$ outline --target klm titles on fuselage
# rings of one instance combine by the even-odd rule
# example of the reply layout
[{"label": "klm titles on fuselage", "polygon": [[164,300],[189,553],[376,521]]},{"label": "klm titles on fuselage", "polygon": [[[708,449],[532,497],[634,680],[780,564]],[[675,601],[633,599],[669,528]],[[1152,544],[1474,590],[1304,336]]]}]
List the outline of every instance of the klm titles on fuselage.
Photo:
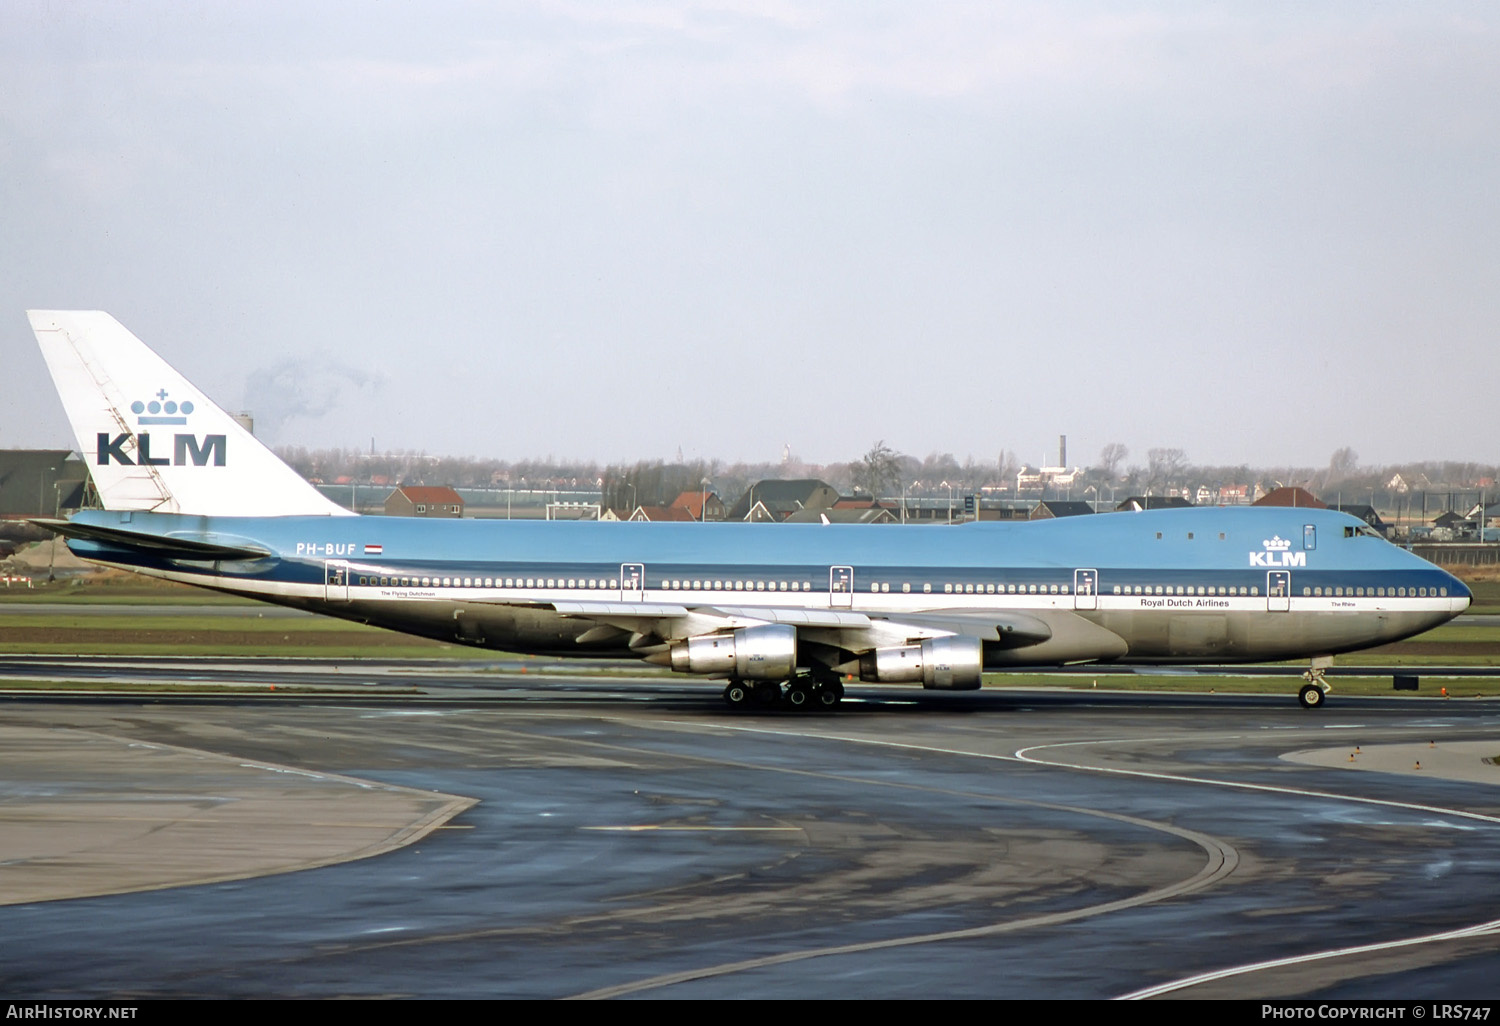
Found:
[{"label": "klm titles on fuselage", "polygon": [[1253,552],[1249,554],[1250,566],[1261,567],[1306,567],[1306,552]]},{"label": "klm titles on fuselage", "polygon": [[1249,565],[1253,567],[1304,567],[1308,564],[1306,551],[1291,552],[1291,542],[1278,536],[1263,540],[1263,551],[1249,553]]},{"label": "klm titles on fuselage", "polygon": [[[171,455],[153,456],[151,452],[151,436],[148,431],[136,435],[122,433],[112,437],[106,432],[98,432],[97,437],[96,464],[102,467],[114,462],[124,465],[149,466],[226,466],[227,435],[211,434],[201,437],[183,433],[174,434]],[[125,449],[132,439],[136,442],[134,459]]]}]

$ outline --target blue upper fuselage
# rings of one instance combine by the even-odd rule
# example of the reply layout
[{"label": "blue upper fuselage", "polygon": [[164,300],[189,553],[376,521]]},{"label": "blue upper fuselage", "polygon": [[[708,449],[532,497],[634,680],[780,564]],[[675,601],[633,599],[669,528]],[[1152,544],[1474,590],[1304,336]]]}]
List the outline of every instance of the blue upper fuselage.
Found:
[{"label": "blue upper fuselage", "polygon": [[[1295,573],[1298,589],[1372,583],[1441,588],[1445,596],[1467,599],[1470,591],[1453,576],[1372,534],[1354,517],[1328,510],[1270,507],[1180,509],[1073,517],[1043,521],[969,523],[958,528],[832,525],[553,522],[372,517],[234,518],[86,511],[73,521],[156,535],[263,548],[272,556],[255,564],[223,564],[221,573],[288,580],[320,580],[325,563],[335,559],[382,574],[605,575],[625,564],[644,565],[648,589],[699,576],[782,575],[826,587],[830,567],[852,567],[857,590],[875,582],[912,583],[1007,579],[1021,582],[1072,581],[1075,569],[1098,570],[1098,589],[1168,580],[1189,584],[1265,585],[1270,571]],[[162,557],[102,542],[73,540],[69,547],[84,557],[145,567],[171,564]]]}]

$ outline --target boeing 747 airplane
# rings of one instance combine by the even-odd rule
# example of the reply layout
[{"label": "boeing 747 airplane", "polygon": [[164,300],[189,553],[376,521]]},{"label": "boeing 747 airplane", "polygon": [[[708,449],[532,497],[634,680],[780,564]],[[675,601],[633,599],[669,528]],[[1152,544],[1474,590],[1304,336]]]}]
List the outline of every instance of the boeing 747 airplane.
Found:
[{"label": "boeing 747 airplane", "polygon": [[445,641],[532,654],[640,658],[674,670],[723,680],[728,705],[838,706],[844,676],[957,690],[979,688],[982,670],[1102,662],[1187,663],[1312,659],[1299,699],[1308,708],[1324,704],[1323,670],[1332,656],[1406,638],[1441,624],[1467,608],[1471,594],[1462,582],[1337,512],[1294,508],[1201,508],[945,527],[425,520],[358,516],[332,503],[109,315],[101,312],[35,311],[28,314],[104,507],[41,523],[64,535],[72,552],[96,563]]}]

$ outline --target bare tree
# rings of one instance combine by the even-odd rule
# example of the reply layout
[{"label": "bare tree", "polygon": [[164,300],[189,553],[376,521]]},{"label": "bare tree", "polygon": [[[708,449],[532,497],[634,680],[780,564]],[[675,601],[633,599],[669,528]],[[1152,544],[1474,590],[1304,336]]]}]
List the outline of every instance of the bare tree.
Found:
[{"label": "bare tree", "polygon": [[1154,483],[1169,485],[1182,474],[1188,465],[1187,455],[1182,448],[1153,448],[1148,451],[1148,463],[1150,479]]},{"label": "bare tree", "polygon": [[1104,446],[1100,453],[1098,466],[1105,471],[1109,478],[1114,478],[1120,465],[1129,456],[1129,450],[1124,444],[1113,442]]},{"label": "bare tree", "polygon": [[702,461],[680,464],[641,461],[629,467],[612,465],[605,468],[603,475],[603,499],[606,506],[618,509],[633,509],[636,505],[653,506],[665,505],[684,492],[698,491],[703,488],[702,481],[710,473],[710,466]]},{"label": "bare tree", "polygon": [[1331,482],[1354,476],[1358,466],[1358,454],[1350,447],[1346,446],[1335,451],[1330,458],[1328,474]]},{"label": "bare tree", "polygon": [[851,466],[854,488],[876,497],[892,494],[900,488],[903,456],[880,440],[856,463]]}]

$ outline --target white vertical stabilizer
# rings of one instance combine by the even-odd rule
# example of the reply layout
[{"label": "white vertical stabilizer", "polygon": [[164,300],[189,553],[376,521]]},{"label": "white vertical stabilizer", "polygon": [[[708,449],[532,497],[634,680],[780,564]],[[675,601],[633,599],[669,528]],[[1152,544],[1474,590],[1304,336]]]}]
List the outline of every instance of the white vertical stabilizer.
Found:
[{"label": "white vertical stabilizer", "polygon": [[28,311],[29,318],[105,509],[217,516],[353,515],[325,497],[106,312],[94,311]]}]

